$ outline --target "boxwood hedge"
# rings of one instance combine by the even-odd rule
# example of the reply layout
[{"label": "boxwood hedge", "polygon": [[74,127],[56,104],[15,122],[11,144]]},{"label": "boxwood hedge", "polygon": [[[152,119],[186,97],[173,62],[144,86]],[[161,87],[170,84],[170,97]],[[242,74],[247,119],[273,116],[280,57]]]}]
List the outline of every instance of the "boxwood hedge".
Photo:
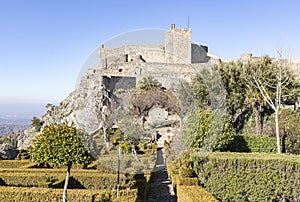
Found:
[{"label": "boxwood hedge", "polygon": [[300,201],[300,157],[295,155],[255,153],[217,153],[205,154],[197,152],[191,154],[189,158],[192,168],[196,173],[202,185],[212,194],[222,201]]},{"label": "boxwood hedge", "polygon": [[[33,202],[31,201],[40,202],[58,202],[62,201],[62,196],[63,190],[61,189],[37,188],[33,187],[29,188],[19,187],[0,187],[0,201],[11,202],[19,201],[26,202]],[[132,202],[137,201],[138,192],[137,189],[127,190],[121,190],[119,195],[120,197],[116,199],[116,191],[114,190],[109,191],[105,190],[80,190],[68,190],[68,202],[88,202],[119,201],[125,201]]]}]

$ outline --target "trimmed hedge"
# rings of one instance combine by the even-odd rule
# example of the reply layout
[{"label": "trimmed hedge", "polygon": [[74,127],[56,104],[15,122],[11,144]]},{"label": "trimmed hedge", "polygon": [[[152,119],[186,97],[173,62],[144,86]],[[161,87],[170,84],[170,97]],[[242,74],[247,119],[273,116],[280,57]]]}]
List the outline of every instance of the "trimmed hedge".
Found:
[{"label": "trimmed hedge", "polygon": [[33,165],[31,161],[27,160],[0,160],[0,168],[20,168],[24,166],[29,164],[31,166]]},{"label": "trimmed hedge", "polygon": [[177,182],[177,187],[178,185],[191,186],[198,186],[199,182],[200,181],[196,178],[195,177],[191,178],[187,178],[179,177],[178,175]]},{"label": "trimmed hedge", "polygon": [[[11,202],[19,201],[26,202],[33,202],[31,201],[40,202],[58,202],[62,201],[62,197],[63,189],[34,188],[12,187],[0,187],[0,201]],[[117,200],[116,195],[116,191],[96,190],[68,190],[68,202],[92,202],[115,201],[125,201],[132,202],[137,201],[138,191],[135,189],[131,190],[120,190],[120,196]]]},{"label": "trimmed hedge", "polygon": [[137,174],[139,175],[135,175],[134,178],[136,181],[136,182],[135,186],[132,187],[138,189],[138,201],[146,201],[147,196],[149,189],[149,181],[151,176],[149,175]]},{"label": "trimmed hedge", "polygon": [[[188,202],[196,202],[200,201],[217,202],[218,200],[212,195],[210,193],[200,186],[199,187],[199,182],[198,178],[194,177],[184,177],[186,176],[186,172],[182,172],[180,171],[182,167],[178,167],[174,164],[172,164],[167,167],[168,173],[171,179],[173,188],[177,196],[178,201],[181,202],[181,201]],[[187,172],[190,173],[190,171]],[[185,170],[187,169],[186,167]]]},{"label": "trimmed hedge", "polygon": [[[71,175],[68,187],[72,189],[80,188],[87,189],[95,189],[93,190],[102,189],[106,189],[111,190],[115,188],[117,184],[117,175],[115,174],[96,174],[74,173],[76,174],[71,174]],[[120,176],[121,184],[121,188],[131,188],[134,184],[135,183],[132,179],[128,179],[123,175]],[[64,179],[61,178],[59,179],[63,179],[57,183],[53,184],[52,187],[57,188],[63,188],[64,184]]]},{"label": "trimmed hedge", "polygon": [[[56,188],[63,188],[64,184],[65,176],[65,169],[43,169],[0,169],[0,186],[7,186],[30,187]],[[117,183],[117,174],[102,174],[95,170],[84,170],[74,170],[74,172],[71,172],[71,176],[69,180],[68,190],[77,189],[102,190],[115,190]],[[133,189],[137,191],[137,200],[132,201],[144,201],[147,195],[148,187],[148,182],[151,175],[125,175],[121,174],[121,185],[120,190],[126,190]],[[123,199],[122,199],[122,201],[128,201]]]},{"label": "trimmed hedge", "polygon": [[277,151],[276,137],[270,137],[266,135],[259,135],[253,134],[251,135],[236,135],[233,140],[228,147],[228,151],[233,152],[259,152],[272,153],[276,153]]},{"label": "trimmed hedge", "polygon": [[218,200],[216,199],[208,192],[200,186],[189,186],[181,185],[177,187],[177,197],[179,202],[218,202]]},{"label": "trimmed hedge", "polygon": [[0,179],[1,179],[3,183],[2,185],[10,186],[29,187],[47,187],[51,186],[52,183],[56,181],[60,178],[63,179],[63,175],[49,175],[42,173],[28,173],[24,174],[20,173],[7,173],[3,172],[5,173],[0,173]]},{"label": "trimmed hedge", "polygon": [[[63,188],[64,185],[65,175],[64,173],[55,173],[51,172],[47,173],[43,172],[32,172],[34,173],[26,172],[0,172],[0,178],[2,182],[2,185],[12,186],[31,187],[44,187]],[[69,183],[68,188],[73,189],[107,189],[111,190],[115,188],[117,183],[117,175],[113,174],[103,174],[87,172],[88,173],[80,173],[71,173],[71,175]],[[135,181],[131,178],[127,178],[123,175],[121,175],[121,186],[125,188],[130,188],[135,185]]]},{"label": "trimmed hedge", "polygon": [[[33,173],[56,174],[66,174],[66,169],[64,168],[29,168],[25,168],[21,167],[23,168],[0,168],[0,173],[4,173],[2,172],[9,173]],[[102,174],[102,173],[95,170],[77,169],[72,169],[71,172],[71,174],[77,173],[92,174]]]},{"label": "trimmed hedge", "polygon": [[252,153],[211,153],[207,155],[203,155],[203,153],[192,153],[189,158],[190,162],[200,181],[208,191],[222,201],[300,201],[300,157],[295,155]]},{"label": "trimmed hedge", "polygon": [[[156,160],[156,154],[150,154],[144,155],[146,154],[137,155],[140,161],[141,162],[136,162],[136,161],[131,154],[122,154],[122,158],[120,168],[122,173],[136,174],[145,173],[150,174],[155,164]],[[118,159],[116,158],[112,158],[112,156],[111,155],[105,156],[105,155],[98,160],[97,165],[97,170],[102,173],[117,173],[118,165]],[[117,157],[117,153],[116,156],[114,157]]]}]

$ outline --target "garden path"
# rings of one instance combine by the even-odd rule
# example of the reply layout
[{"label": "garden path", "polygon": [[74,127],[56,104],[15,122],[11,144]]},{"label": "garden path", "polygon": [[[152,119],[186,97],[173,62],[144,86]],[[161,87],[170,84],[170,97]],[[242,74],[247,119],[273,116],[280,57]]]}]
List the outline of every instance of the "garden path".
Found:
[{"label": "garden path", "polygon": [[163,156],[163,149],[162,147],[158,147],[157,152],[157,157],[155,165],[152,172],[149,184],[149,190],[146,202],[176,202],[177,198],[173,190],[171,181],[168,177],[168,175],[165,163]]}]

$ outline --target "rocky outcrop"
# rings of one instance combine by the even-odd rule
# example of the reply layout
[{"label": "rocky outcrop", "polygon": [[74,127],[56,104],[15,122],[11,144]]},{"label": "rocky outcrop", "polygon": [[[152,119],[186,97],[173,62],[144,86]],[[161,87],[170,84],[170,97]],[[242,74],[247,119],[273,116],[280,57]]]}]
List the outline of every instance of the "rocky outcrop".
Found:
[{"label": "rocky outcrop", "polygon": [[[101,122],[100,118],[103,105],[103,95],[106,93],[102,93],[107,90],[103,88],[102,80],[102,76],[101,72],[97,72],[95,71],[83,77],[80,84],[78,88],[69,94],[67,98],[62,101],[58,106],[49,106],[47,112],[41,117],[41,121],[44,123],[41,130],[47,125],[57,123],[66,122],[70,124],[73,123],[75,124],[76,128],[81,129],[90,134],[99,129]],[[34,127],[31,126],[30,128],[22,132],[18,137],[18,148],[25,148],[29,146],[32,139],[40,133],[35,131]]]}]

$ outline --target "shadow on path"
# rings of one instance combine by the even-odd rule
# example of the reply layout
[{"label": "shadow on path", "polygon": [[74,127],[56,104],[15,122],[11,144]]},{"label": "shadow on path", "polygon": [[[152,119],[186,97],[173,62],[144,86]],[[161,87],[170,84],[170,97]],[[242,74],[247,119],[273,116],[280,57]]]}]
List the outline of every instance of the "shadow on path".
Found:
[{"label": "shadow on path", "polygon": [[151,174],[151,176],[149,184],[149,189],[147,198],[146,202],[176,202],[177,198],[172,189],[172,185],[170,179],[168,179],[168,175],[163,157],[163,149],[158,147],[157,152],[157,157],[155,165]]}]

